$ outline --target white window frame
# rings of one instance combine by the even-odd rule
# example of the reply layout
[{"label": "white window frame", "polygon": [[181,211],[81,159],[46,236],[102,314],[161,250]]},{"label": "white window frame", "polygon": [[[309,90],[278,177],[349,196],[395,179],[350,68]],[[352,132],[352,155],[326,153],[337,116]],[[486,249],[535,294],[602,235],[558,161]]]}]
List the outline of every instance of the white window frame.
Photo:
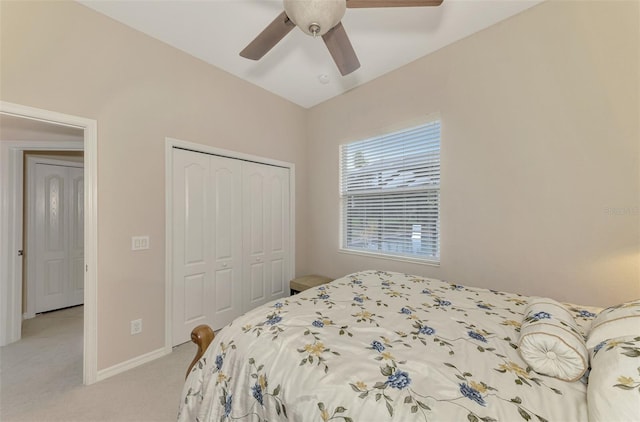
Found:
[{"label": "white window frame", "polygon": [[[395,253],[379,250],[369,250],[362,248],[349,248],[346,244],[346,227],[347,225],[345,207],[345,202],[350,195],[344,191],[344,179],[343,157],[345,148],[355,143],[370,141],[390,136],[431,124],[432,123],[438,121],[440,130],[438,142],[438,160],[441,161],[442,127],[442,121],[439,113],[434,113],[429,115],[426,119],[422,119],[418,122],[399,129],[380,134],[359,140],[349,142],[340,145],[339,150],[339,223],[340,227],[339,234],[339,252],[347,254],[357,255],[377,258],[439,266],[441,257],[441,243],[442,233],[440,227],[440,203],[441,199],[440,190],[440,183],[421,187],[417,191],[437,191],[436,244],[436,254],[423,256],[411,254]],[[413,189],[401,188],[394,189],[389,189],[389,192],[395,192],[410,191]],[[440,164],[437,176],[441,179],[442,173],[442,169]]]}]

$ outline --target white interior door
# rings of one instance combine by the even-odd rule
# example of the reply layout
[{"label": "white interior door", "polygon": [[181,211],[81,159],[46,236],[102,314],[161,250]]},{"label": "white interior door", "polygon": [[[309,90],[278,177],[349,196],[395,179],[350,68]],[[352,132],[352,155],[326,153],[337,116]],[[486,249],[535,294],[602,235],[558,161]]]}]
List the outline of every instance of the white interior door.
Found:
[{"label": "white interior door", "polygon": [[241,272],[242,246],[239,234],[241,221],[241,167],[239,161],[178,149],[173,149],[173,240],[172,317],[173,322],[172,337],[173,346],[190,340],[191,329],[200,324],[208,324],[215,330],[225,325],[242,313],[242,297]]},{"label": "white interior door", "polygon": [[290,199],[289,170],[284,168],[272,166],[269,177],[269,195],[268,202],[270,209],[269,229],[271,242],[268,246],[268,255],[267,260],[269,264],[270,278],[270,300],[290,295],[289,282],[293,276],[290,272],[291,249],[289,241],[290,237]]},{"label": "white interior door", "polygon": [[27,259],[32,260],[32,270],[27,281],[35,286],[35,312],[38,313],[82,304],[84,297],[84,280],[83,276],[84,256],[84,192],[83,168],[79,167],[38,162],[34,164],[34,190],[30,210],[32,214],[34,244],[27,251]]},{"label": "white interior door", "polygon": [[243,228],[244,252],[245,308],[250,309],[288,294],[290,248],[289,243],[289,170],[281,167],[243,162]]},{"label": "white interior door", "polygon": [[213,222],[211,237],[214,243],[213,255],[215,276],[213,320],[211,327],[215,330],[222,328],[244,312],[242,298],[242,249],[241,226],[242,222],[241,201],[241,162],[233,159],[211,156],[210,160],[211,182],[211,195],[209,199],[214,214],[210,216]]},{"label": "white interior door", "polygon": [[207,156],[174,149],[173,154],[173,283],[173,346],[189,340],[189,331],[199,324],[211,324],[212,316],[207,314],[213,295],[212,289],[213,267],[209,258],[211,246],[207,233],[211,232],[211,221],[207,216],[209,211],[207,198],[209,186],[209,160]]}]

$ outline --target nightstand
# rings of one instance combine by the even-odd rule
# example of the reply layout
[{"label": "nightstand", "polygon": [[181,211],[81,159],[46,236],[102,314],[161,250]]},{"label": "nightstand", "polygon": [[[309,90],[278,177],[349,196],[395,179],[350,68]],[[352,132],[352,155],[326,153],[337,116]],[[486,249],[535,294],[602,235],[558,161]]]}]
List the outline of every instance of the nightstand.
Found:
[{"label": "nightstand", "polygon": [[331,282],[333,279],[324,276],[314,275],[306,275],[294,279],[290,281],[291,296],[302,291],[324,284]]}]

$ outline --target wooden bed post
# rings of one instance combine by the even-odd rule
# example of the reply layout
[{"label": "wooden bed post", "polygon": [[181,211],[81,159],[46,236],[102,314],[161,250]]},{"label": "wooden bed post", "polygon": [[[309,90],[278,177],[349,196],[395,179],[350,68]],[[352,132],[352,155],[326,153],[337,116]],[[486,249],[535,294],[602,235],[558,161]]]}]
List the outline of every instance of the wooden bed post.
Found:
[{"label": "wooden bed post", "polygon": [[194,366],[199,360],[203,355],[214,338],[215,335],[212,329],[207,325],[199,325],[192,330],[191,335],[191,341],[198,346],[198,350],[194,358],[189,366],[185,379],[188,376]]}]

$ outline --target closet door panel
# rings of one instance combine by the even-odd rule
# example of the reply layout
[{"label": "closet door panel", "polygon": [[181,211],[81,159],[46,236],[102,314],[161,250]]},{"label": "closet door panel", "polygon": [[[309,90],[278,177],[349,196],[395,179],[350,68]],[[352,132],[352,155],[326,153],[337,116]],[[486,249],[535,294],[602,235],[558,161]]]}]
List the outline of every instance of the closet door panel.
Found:
[{"label": "closet door panel", "polygon": [[264,264],[260,262],[250,264],[249,294],[250,304],[249,309],[256,306],[264,301],[266,296],[265,297],[264,283],[265,285],[264,274]]},{"label": "closet door panel", "polygon": [[265,224],[267,220],[265,204],[265,172],[262,165],[244,162],[243,167],[242,189],[243,197],[243,238],[245,247],[243,267],[247,276],[245,290],[245,309],[251,309],[267,301],[266,279],[265,268]]},{"label": "closet door panel", "polygon": [[255,258],[264,255],[265,249],[265,243],[264,234],[265,236],[264,224],[266,219],[264,207],[264,175],[259,167],[255,165],[246,165],[249,167],[248,186],[245,190],[245,204],[249,212],[249,216],[247,220],[249,227],[249,234],[250,254]]},{"label": "closet door panel", "polygon": [[284,259],[275,259],[271,261],[271,277],[270,275],[271,283],[271,292],[270,292],[272,296],[277,296],[284,293],[284,283],[283,283],[285,271],[284,266]]},{"label": "closet door panel", "polygon": [[242,246],[241,229],[242,225],[241,204],[242,170],[241,163],[237,160],[226,158],[211,156],[210,161],[212,191],[210,195],[211,211],[209,216],[214,222],[212,229],[208,234],[215,246],[213,253],[215,272],[215,283],[213,321],[212,328],[217,329],[221,328],[243,313],[242,288]]},{"label": "closet door panel", "polygon": [[283,252],[284,245],[283,232],[283,225],[285,217],[283,207],[283,193],[284,187],[282,182],[277,175],[272,175],[270,178],[270,186],[271,190],[269,199],[271,210],[271,249],[272,253]]},{"label": "closet door panel", "polygon": [[173,323],[172,334],[173,346],[190,340],[190,331],[200,324],[213,324],[211,308],[214,300],[213,290],[214,267],[211,261],[212,245],[210,241],[211,219],[207,218],[210,208],[208,203],[210,178],[209,156],[181,150],[173,150],[173,224],[172,315]]},{"label": "closet door panel", "polygon": [[183,263],[193,269],[197,267],[206,265],[205,259],[208,251],[207,238],[206,234],[207,230],[208,221],[205,217],[208,211],[207,206],[207,199],[208,167],[207,163],[202,160],[204,162],[193,161],[185,165],[182,169],[181,182],[181,199],[183,198],[184,208],[179,210],[184,228],[184,255]]},{"label": "closet door panel", "polygon": [[269,218],[269,227],[270,249],[268,252],[268,261],[271,262],[271,274],[270,278],[271,284],[271,299],[283,296],[288,292],[288,283],[290,279],[288,272],[289,246],[289,170],[277,167],[271,167],[269,170],[269,191],[268,200],[270,209]]},{"label": "closet door panel", "polygon": [[217,313],[223,313],[230,310],[234,307],[233,280],[233,270],[216,270],[215,285],[215,308]]},{"label": "closet door panel", "polygon": [[234,214],[236,210],[234,206],[234,196],[239,194],[234,189],[234,178],[235,176],[231,169],[225,168],[218,168],[215,172],[215,203],[216,207],[215,218],[215,251],[217,260],[230,260],[235,252],[234,247],[235,238],[237,235],[234,231]]},{"label": "closet door panel", "polygon": [[250,275],[247,309],[253,308],[269,301],[285,296],[288,292],[289,275],[288,270],[289,260],[288,236],[289,214],[288,202],[289,192],[289,169],[253,163],[243,163],[243,172],[244,244],[249,246],[249,250],[245,252],[245,267]]},{"label": "closet door panel", "polygon": [[206,293],[206,273],[197,273],[184,277],[184,313],[182,317],[185,323],[197,323],[206,318],[205,305],[202,299]]}]

